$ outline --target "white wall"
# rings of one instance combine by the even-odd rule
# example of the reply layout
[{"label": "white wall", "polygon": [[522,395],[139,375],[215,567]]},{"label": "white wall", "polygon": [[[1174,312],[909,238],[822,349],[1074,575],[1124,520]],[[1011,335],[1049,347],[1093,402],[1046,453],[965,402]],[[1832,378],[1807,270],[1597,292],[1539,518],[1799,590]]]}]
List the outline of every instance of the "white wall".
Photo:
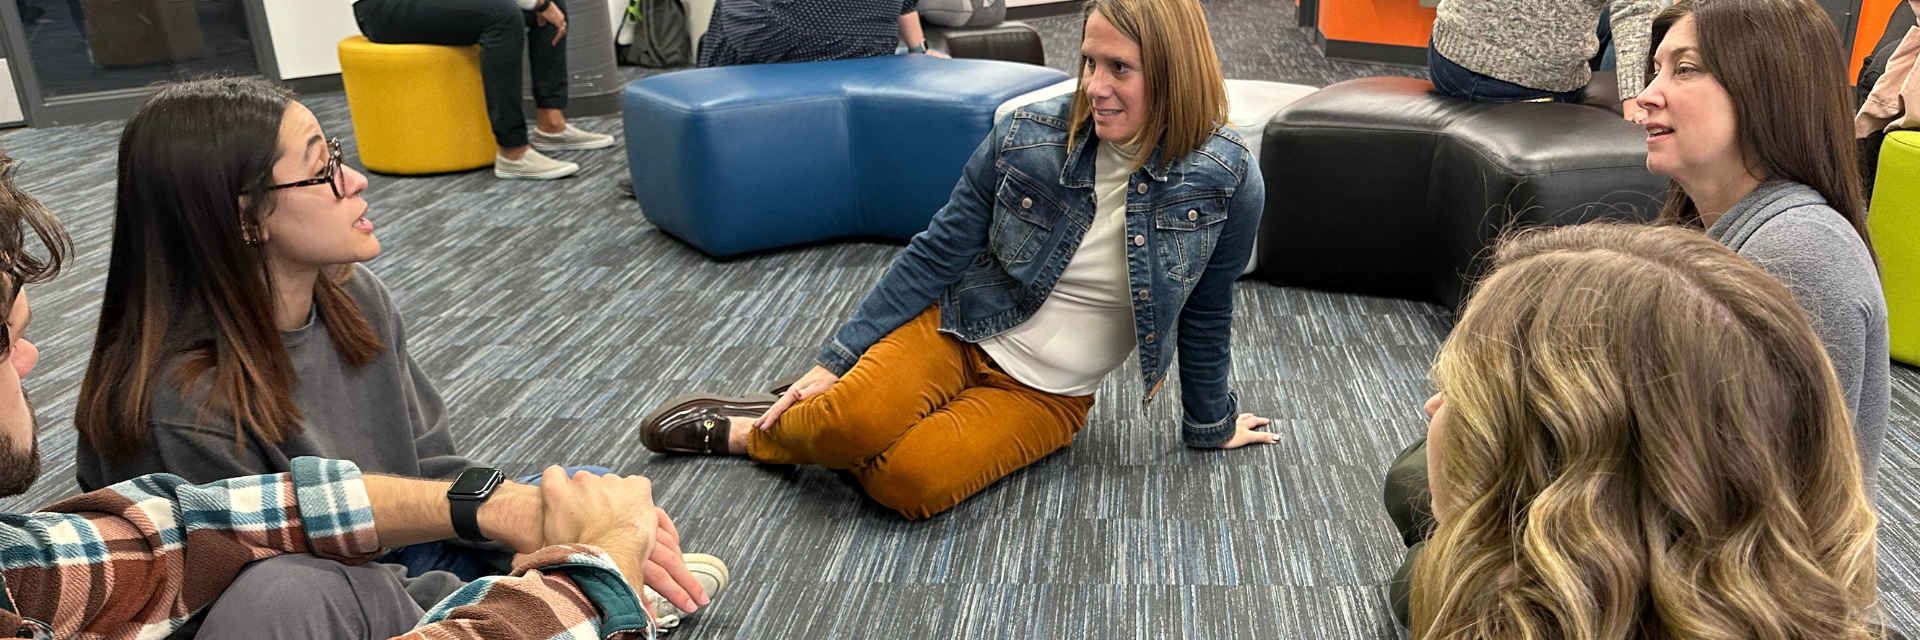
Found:
[{"label": "white wall", "polygon": [[[352,12],[352,0],[263,0],[280,79],[290,79],[335,74],[340,72],[337,55],[337,45],[340,40],[360,33]],[[625,9],[627,0],[605,0],[616,25]],[[591,3],[596,0],[575,0],[576,5]]]},{"label": "white wall", "polygon": [[340,73],[336,46],[340,40],[360,33],[352,12],[352,0],[264,0],[264,6],[280,78],[291,79]]}]

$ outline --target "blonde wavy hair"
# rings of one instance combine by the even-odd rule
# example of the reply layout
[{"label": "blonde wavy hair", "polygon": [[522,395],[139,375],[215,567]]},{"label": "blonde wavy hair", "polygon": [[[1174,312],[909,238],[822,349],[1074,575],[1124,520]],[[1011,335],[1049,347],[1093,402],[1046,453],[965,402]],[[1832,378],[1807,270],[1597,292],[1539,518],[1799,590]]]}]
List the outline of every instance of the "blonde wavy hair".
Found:
[{"label": "blonde wavy hair", "polygon": [[[1222,73],[1204,12],[1196,0],[1088,0],[1083,7],[1083,21],[1096,12],[1141,48],[1141,67],[1148,96],[1145,122],[1128,145],[1138,145],[1142,152],[1136,159],[1135,172],[1142,167],[1155,146],[1162,147],[1161,161],[1169,165],[1204,145],[1217,129],[1228,124],[1229,110]],[[1068,147],[1072,149],[1074,140],[1092,125],[1092,104],[1084,88],[1085,61],[1077,72],[1082,84],[1076,89],[1071,107]]]},{"label": "blonde wavy hair", "polygon": [[1410,575],[1414,639],[1685,639],[1842,640],[1876,638],[1876,518],[1866,496],[1843,393],[1808,318],[1785,287],[1720,244],[1680,227],[1586,225],[1520,234],[1497,248],[1493,273],[1476,289],[1431,372],[1447,405],[1432,448],[1436,528]]}]

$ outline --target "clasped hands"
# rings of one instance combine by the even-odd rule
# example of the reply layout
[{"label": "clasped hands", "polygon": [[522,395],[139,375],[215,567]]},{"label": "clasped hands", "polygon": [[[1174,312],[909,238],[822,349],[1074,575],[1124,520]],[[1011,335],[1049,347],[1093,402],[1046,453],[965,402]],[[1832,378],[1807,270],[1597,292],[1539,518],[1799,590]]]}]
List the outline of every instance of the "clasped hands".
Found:
[{"label": "clasped hands", "polygon": [[[678,532],[668,514],[653,503],[651,481],[643,476],[596,475],[582,471],[568,477],[562,466],[550,466],[543,472],[541,486],[516,488],[520,500],[537,499],[538,509],[515,509],[522,514],[517,523],[493,536],[524,554],[555,544],[586,544],[602,549],[615,563],[638,595],[648,586],[688,614],[709,603],[709,597],[684,563]],[[537,524],[525,515],[540,514]]]}]

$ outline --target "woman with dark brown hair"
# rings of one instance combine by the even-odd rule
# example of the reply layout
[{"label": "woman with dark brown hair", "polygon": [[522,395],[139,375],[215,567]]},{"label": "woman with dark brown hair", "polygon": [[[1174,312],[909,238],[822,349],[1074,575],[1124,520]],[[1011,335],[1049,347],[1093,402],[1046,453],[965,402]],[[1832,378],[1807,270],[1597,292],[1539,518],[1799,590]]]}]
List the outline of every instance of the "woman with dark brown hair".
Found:
[{"label": "woman with dark brown hair", "polygon": [[[432,382],[408,352],[402,318],[387,289],[363,264],[382,252],[368,213],[366,177],[342,163],[338,142],[327,140],[316,117],[284,88],[261,79],[223,78],[166,85],[131,116],[121,139],[114,235],[99,327],[77,409],[77,480],[88,491],[149,473],[171,473],[196,483],[287,471],[298,456],[351,460],[368,473],[450,479],[482,464],[460,455],[442,418],[446,409]],[[496,572],[485,553],[430,544],[403,548],[386,558],[419,574],[441,568],[466,581]],[[443,580],[421,597],[429,604],[458,583]]]},{"label": "woman with dark brown hair", "polygon": [[1428,403],[1434,530],[1411,568],[1411,636],[1417,640],[1631,640],[1669,638],[1753,638],[1859,640],[1877,638],[1876,517],[1867,498],[1843,392],[1806,314],[1779,281],[1697,232],[1674,226],[1585,225],[1519,235],[1496,250],[1494,271],[1472,294],[1432,369],[1437,393]]},{"label": "woman with dark brown hair", "polygon": [[[1673,180],[1663,220],[1698,229],[1785,284],[1809,317],[1839,379],[1842,399],[1851,411],[1862,481],[1871,494],[1887,426],[1890,390],[1886,309],[1867,232],[1859,175],[1855,169],[1851,106],[1837,32],[1826,12],[1809,0],[1683,0],[1655,17],[1652,58],[1646,62],[1650,83],[1636,100],[1643,111],[1636,120],[1647,128],[1648,170]],[[1432,507],[1426,484],[1430,454],[1425,440],[1403,451],[1386,475],[1385,505],[1411,550],[1393,586],[1396,613],[1405,619],[1405,579],[1432,527]]]},{"label": "woman with dark brown hair", "polygon": [[1852,131],[1852,106],[1838,34],[1826,12],[1811,0],[1684,0],[1656,16],[1653,33],[1654,55],[1648,63],[1649,87],[1637,98],[1644,112],[1638,121],[1648,130],[1648,169],[1673,181],[1662,219],[1699,228],[1786,284],[1807,311],[1832,360],[1853,417],[1866,483],[1874,485],[1886,431],[1890,392],[1887,313],[1866,224],[1866,214]]}]

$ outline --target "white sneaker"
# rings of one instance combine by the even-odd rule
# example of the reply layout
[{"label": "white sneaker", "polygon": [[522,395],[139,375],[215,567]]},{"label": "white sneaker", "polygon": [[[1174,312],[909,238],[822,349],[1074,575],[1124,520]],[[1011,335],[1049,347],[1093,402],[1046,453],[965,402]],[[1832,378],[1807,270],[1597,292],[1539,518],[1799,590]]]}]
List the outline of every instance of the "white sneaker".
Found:
[{"label": "white sneaker", "polygon": [[555,179],[570,176],[578,172],[580,168],[576,163],[556,160],[542,154],[536,150],[530,149],[519,159],[515,160],[496,154],[494,169],[495,176],[502,179],[531,179],[540,180]]},{"label": "white sneaker", "polygon": [[[710,600],[717,599],[728,583],[729,573],[725,563],[715,556],[695,553],[683,554],[683,559],[688,569],[700,584]],[[674,628],[690,615],[677,607],[650,587],[646,587],[644,594],[653,610],[660,628],[666,630]]]},{"label": "white sneaker", "polygon": [[572,151],[600,149],[612,146],[615,142],[613,136],[589,132],[568,124],[560,133],[547,133],[534,128],[530,135],[530,143],[533,148],[543,152]]}]

